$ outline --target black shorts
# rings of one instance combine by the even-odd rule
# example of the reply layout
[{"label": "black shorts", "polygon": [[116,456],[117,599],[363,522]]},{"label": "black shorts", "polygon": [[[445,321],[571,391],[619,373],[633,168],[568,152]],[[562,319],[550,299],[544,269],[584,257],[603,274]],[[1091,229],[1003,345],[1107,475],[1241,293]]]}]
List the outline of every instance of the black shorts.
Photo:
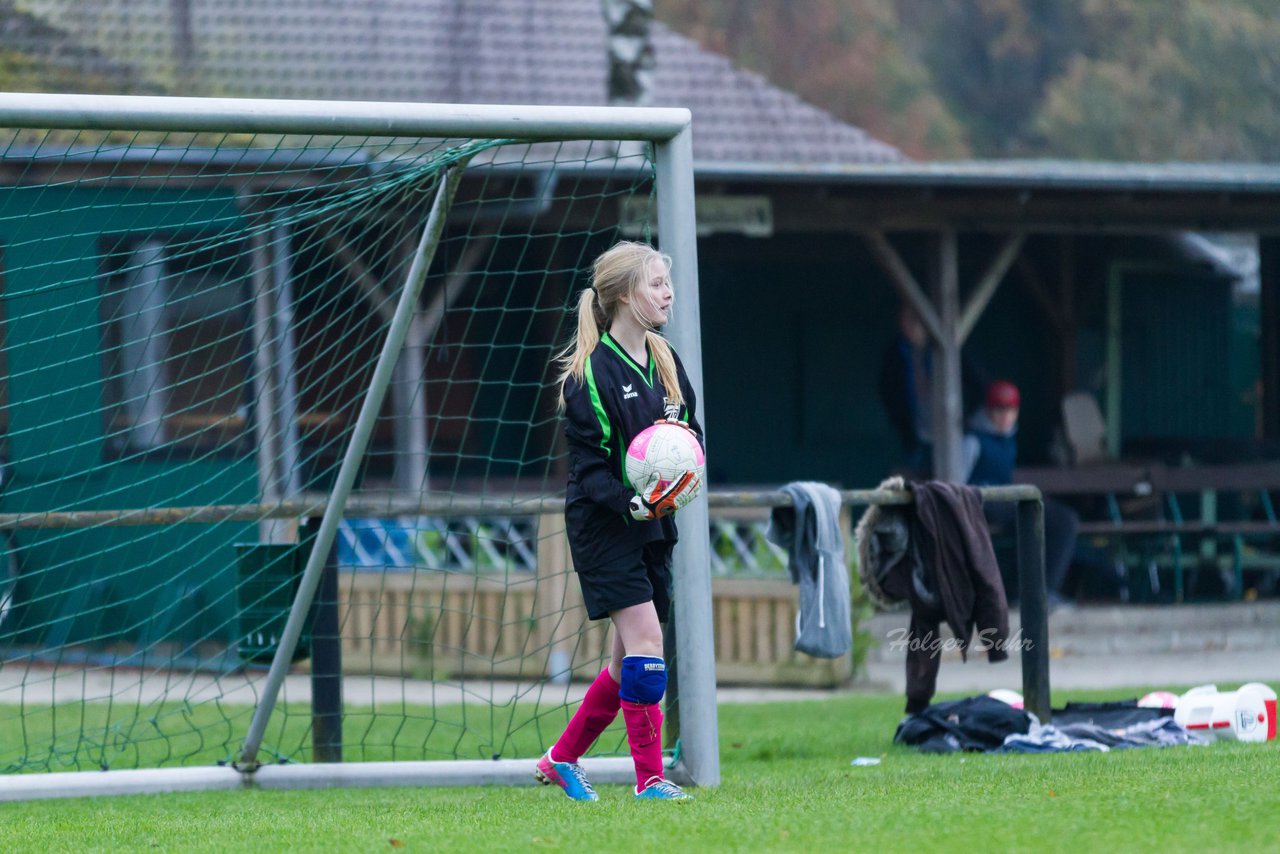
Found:
[{"label": "black shorts", "polygon": [[646,544],[639,550],[596,566],[578,568],[577,573],[589,618],[594,621],[606,618],[613,612],[649,601],[654,603],[659,621],[667,622],[671,600],[671,559],[673,544],[664,540],[656,540]]}]

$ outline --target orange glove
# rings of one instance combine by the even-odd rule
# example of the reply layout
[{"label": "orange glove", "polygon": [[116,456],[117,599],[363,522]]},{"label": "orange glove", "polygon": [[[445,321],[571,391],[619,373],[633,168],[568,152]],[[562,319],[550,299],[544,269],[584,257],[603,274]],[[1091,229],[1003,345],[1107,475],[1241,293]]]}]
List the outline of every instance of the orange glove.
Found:
[{"label": "orange glove", "polygon": [[640,521],[646,521],[666,516],[683,506],[697,494],[701,486],[701,480],[697,472],[687,472],[664,490],[656,486],[648,496],[637,495],[630,501],[630,512],[633,518]]}]

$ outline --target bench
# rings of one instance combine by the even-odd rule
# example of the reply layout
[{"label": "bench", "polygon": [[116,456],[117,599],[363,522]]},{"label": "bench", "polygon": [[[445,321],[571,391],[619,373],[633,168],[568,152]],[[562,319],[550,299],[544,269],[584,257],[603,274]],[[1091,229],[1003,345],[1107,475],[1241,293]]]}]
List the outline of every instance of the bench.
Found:
[{"label": "bench", "polygon": [[[1147,566],[1149,572],[1168,567],[1173,575],[1175,601],[1186,599],[1186,573],[1212,567],[1222,573],[1232,596],[1243,596],[1245,569],[1280,571],[1280,522],[1277,517],[1272,493],[1280,493],[1280,460],[1266,462],[1178,467],[1161,464],[1110,463],[1076,468],[1020,468],[1014,479],[1038,486],[1043,493],[1078,507],[1093,498],[1094,511],[1082,514],[1079,535],[1108,540],[1127,564]],[[1236,503],[1235,512],[1222,513],[1225,504]]]}]

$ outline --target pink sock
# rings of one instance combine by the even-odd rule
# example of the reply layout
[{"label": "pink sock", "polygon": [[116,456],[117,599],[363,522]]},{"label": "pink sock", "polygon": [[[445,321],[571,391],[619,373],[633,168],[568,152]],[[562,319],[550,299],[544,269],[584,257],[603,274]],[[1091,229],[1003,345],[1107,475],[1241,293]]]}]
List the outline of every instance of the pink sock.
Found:
[{"label": "pink sock", "polygon": [[622,701],[621,706],[626,726],[628,742],[635,766],[637,779],[637,789],[643,789],[648,781],[654,777],[661,779],[663,775],[661,732],[663,717],[659,704],[641,704]]},{"label": "pink sock", "polygon": [[552,749],[551,754],[554,762],[576,763],[617,716],[620,707],[619,686],[605,668],[590,685],[582,703],[572,718],[561,736]]}]

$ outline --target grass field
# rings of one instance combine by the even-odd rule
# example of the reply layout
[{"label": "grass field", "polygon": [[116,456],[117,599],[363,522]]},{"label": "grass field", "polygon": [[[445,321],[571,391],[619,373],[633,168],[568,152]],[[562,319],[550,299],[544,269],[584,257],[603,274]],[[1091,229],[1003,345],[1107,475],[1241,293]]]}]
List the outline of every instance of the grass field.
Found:
[{"label": "grass field", "polygon": [[[1280,751],[1275,743],[1046,756],[922,755],[890,743],[902,707],[899,696],[847,696],[824,701],[721,706],[723,784],[685,804],[635,803],[625,787],[602,787],[599,804],[575,804],[551,788],[385,789],[291,792],[246,791],[0,804],[0,851],[178,850],[205,851],[418,851],[615,850],[772,850],[799,851],[975,849],[979,850],[1280,850]],[[856,756],[880,756],[878,767],[851,767]],[[1125,695],[1112,692],[1055,697],[1056,701]]]}]

